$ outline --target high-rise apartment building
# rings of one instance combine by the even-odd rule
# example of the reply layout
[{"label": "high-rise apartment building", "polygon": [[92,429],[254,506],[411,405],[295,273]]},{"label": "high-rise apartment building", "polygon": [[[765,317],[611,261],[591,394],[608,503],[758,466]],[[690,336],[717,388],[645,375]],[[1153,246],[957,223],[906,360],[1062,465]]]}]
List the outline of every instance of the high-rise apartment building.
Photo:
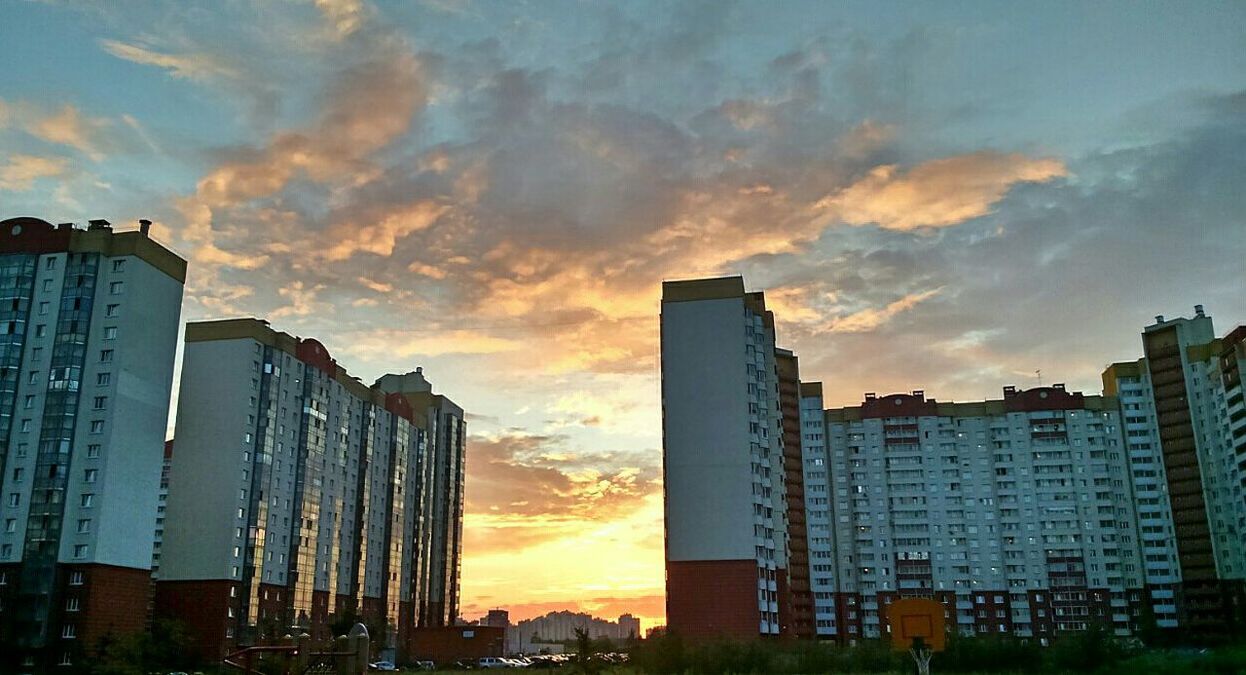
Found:
[{"label": "high-rise apartment building", "polygon": [[203,656],[216,657],[233,647],[300,630],[325,640],[337,624],[360,620],[370,625],[383,653],[406,649],[432,587],[420,575],[438,555],[429,548],[435,529],[458,530],[459,524],[432,522],[446,516],[429,505],[438,501],[430,451],[432,410],[407,395],[360,383],[335,362],[321,343],[278,332],[256,318],[188,324],[157,597],[157,611],[190,623]]},{"label": "high-rise apartment building", "polygon": [[158,579],[166,509],[167,505],[169,478],[172,462],[173,440],[167,440],[164,445],[164,452],[162,462],[154,531],[151,569],[153,579]]},{"label": "high-rise apartment building", "polygon": [[0,644],[0,671],[25,672],[74,663],[97,648],[102,637],[145,629],[152,558],[152,520],[155,513],[186,262],[148,237],[148,221],[138,231],[114,232],[106,221],[93,220],[85,230],[29,218],[0,221],[0,500]]},{"label": "high-rise apartment building", "polygon": [[1217,340],[1211,318],[1197,305],[1194,318],[1157,319],[1142,334],[1144,357],[1138,361],[1112,364],[1103,374],[1105,391],[1119,395],[1126,420],[1128,447],[1133,464],[1150,591],[1157,621],[1162,627],[1178,627],[1200,633],[1216,633],[1246,620],[1246,406],[1243,401],[1239,367],[1246,353],[1246,327],[1240,327]]},{"label": "high-rise apartment building", "polygon": [[[784,621],[793,619],[789,563],[788,491],[784,439],[799,411],[783,404],[796,393],[780,386],[797,381],[796,362],[789,352],[776,351],[773,319],[761,293],[746,293],[740,276],[664,283],[661,316],[662,383],[667,594],[668,627],[689,637],[731,636],[744,638],[794,632]],[[790,566],[807,570],[804,562]]]},{"label": "high-rise apartment building", "polygon": [[416,424],[425,431],[429,449],[420,459],[418,474],[423,482],[426,498],[423,503],[423,518],[428,524],[421,550],[429,551],[416,574],[420,588],[417,616],[419,626],[437,627],[454,625],[458,619],[465,467],[466,424],[464,410],[445,396],[434,394],[421,369],[409,373],[383,375],[374,386],[385,392],[402,395],[410,401],[419,419]]},{"label": "high-rise apartment building", "polygon": [[1218,338],[1200,306],[1193,319],[1158,320],[1143,331],[1144,359],[1108,367],[1102,397],[1071,392],[1059,385],[1022,390],[1005,386],[1002,398],[965,403],[936,402],[920,391],[882,396],[868,394],[860,405],[826,410],[822,383],[800,381],[796,355],[775,347],[774,322],[760,293],[746,293],[739,277],[664,283],[661,324],[668,622],[671,630],[691,637],[789,634],[847,641],[882,636],[886,605],[901,597],[933,597],[945,603],[950,626],[964,634],[1006,633],[1043,640],[1098,624],[1125,636],[1151,627],[1220,635],[1246,620],[1246,413],[1240,371],[1246,356],[1246,326]]},{"label": "high-rise apartment building", "polygon": [[1132,632],[1143,599],[1142,571],[1127,457],[1122,445],[1118,406],[1114,399],[1069,392],[1061,385],[1020,391],[1005,386],[1003,399],[969,403],[939,403],[918,391],[879,397],[868,393],[860,406],[822,410],[820,386],[804,384],[805,472],[810,529],[810,553],[819,636],[847,639],[881,637],[887,603],[902,597],[933,597],[947,605],[949,622],[965,634],[1007,633],[1047,639],[1060,632],[1083,630],[1093,621],[1110,626],[1121,636]]}]

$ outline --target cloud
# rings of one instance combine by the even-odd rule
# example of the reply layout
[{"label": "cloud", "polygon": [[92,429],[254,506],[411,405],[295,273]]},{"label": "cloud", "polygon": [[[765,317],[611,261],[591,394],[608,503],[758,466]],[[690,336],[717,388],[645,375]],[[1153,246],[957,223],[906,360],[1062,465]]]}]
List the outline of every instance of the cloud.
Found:
[{"label": "cloud", "polygon": [[868,308],[843,316],[832,318],[826,327],[826,331],[834,333],[855,332],[868,332],[876,329],[900,313],[908,310],[941,292],[942,288],[937,288],[907,295],[881,308]]},{"label": "cloud", "polygon": [[321,13],[329,25],[332,35],[337,39],[345,38],[356,32],[364,23],[368,16],[368,7],[360,0],[314,0],[314,4]]},{"label": "cloud", "polygon": [[1033,159],[1020,154],[1001,154],[988,151],[928,161],[902,173],[897,164],[874,167],[866,177],[820,201],[818,206],[826,209],[845,222],[858,225],[874,223],[886,229],[911,230],[927,227],[946,227],[988,214],[992,206],[1016,183],[1043,182],[1067,175],[1063,162],[1055,159]]},{"label": "cloud", "polygon": [[32,136],[48,143],[74,148],[98,162],[105,156],[103,151],[113,144],[107,133],[112,124],[111,120],[83,115],[74,105],[66,104],[54,111],[43,106],[24,101],[10,103],[0,100],[0,129],[13,126]]},{"label": "cloud", "polygon": [[96,161],[100,161],[104,156],[98,147],[97,137],[101,128],[107,126],[107,121],[100,119],[84,118],[75,107],[67,104],[57,113],[34,122],[30,130],[32,134],[48,142],[69,146],[81,151]]},{"label": "cloud", "polygon": [[58,157],[47,157],[20,154],[11,156],[6,164],[0,166],[0,190],[4,190],[17,192],[30,190],[38,179],[65,175],[68,171],[69,165],[68,160]]},{"label": "cloud", "polygon": [[290,316],[307,316],[318,310],[321,305],[318,301],[318,294],[325,289],[323,285],[308,286],[301,281],[296,281],[278,290],[278,295],[289,303],[285,306],[277,308],[269,313],[272,318],[280,318]]},{"label": "cloud", "polygon": [[656,490],[656,465],[634,466],[635,456],[567,451],[567,437],[518,433],[503,433],[469,437],[469,478],[471,485],[466,498],[466,512],[482,515],[530,517],[549,517],[588,521],[610,520],[621,511],[633,507]]},{"label": "cloud", "polygon": [[242,74],[232,66],[225,63],[218,57],[205,53],[186,53],[180,54],[157,51],[150,45],[107,39],[103,39],[98,42],[104,50],[115,57],[138,64],[152,66],[166,70],[172,77],[202,82],[218,80],[235,80],[242,79]]},{"label": "cloud", "polygon": [[467,329],[448,329],[438,330],[431,325],[421,330],[370,330],[344,333],[347,343],[342,349],[346,352],[368,359],[379,359],[396,357],[428,356],[508,353],[524,349],[524,343],[511,339],[494,336],[484,332]]},{"label": "cloud", "polygon": [[331,261],[347,259],[360,252],[383,256],[391,256],[397,241],[427,227],[448,210],[449,206],[429,201],[412,204],[400,211],[386,214],[381,221],[368,223],[341,221],[332,228],[326,237],[329,245],[320,252],[323,257]]}]

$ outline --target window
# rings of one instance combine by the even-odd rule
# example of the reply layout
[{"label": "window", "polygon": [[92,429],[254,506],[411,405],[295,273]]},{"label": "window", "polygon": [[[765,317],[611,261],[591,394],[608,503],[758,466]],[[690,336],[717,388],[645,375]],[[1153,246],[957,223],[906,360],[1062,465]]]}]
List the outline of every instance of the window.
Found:
[{"label": "window", "polygon": [[70,573],[69,581],[69,585],[73,585],[78,586],[83,585],[84,581],[84,573],[80,571],[74,571]]},{"label": "window", "polygon": [[23,458],[27,456],[28,447],[28,443],[18,443],[16,450],[16,457]]},{"label": "window", "polygon": [[52,284],[53,280],[49,278],[47,279],[43,279],[42,284],[42,291],[48,292],[52,290]]},{"label": "window", "polygon": [[0,558],[8,558],[12,556],[12,551],[13,549],[11,544],[5,544],[2,546],[0,546]]},{"label": "window", "polygon": [[113,357],[113,349],[105,349],[100,351],[100,362],[111,362]]},{"label": "window", "polygon": [[35,337],[44,337],[46,334],[46,325],[42,324],[38,324],[35,328]]},{"label": "window", "polygon": [[91,523],[91,519],[78,519],[77,532],[80,533],[86,533],[90,532]]},{"label": "window", "polygon": [[31,355],[32,360],[37,360],[41,358],[43,349],[42,347],[33,347]]},{"label": "window", "polygon": [[108,340],[116,339],[117,335],[117,327],[113,326],[104,327],[104,334],[103,339]]},{"label": "window", "polygon": [[87,454],[88,458],[98,458],[100,455],[100,444],[89,444],[87,450]]},{"label": "window", "polygon": [[35,395],[26,395],[24,402],[24,408],[29,409],[34,407]]},{"label": "window", "polygon": [[90,423],[90,433],[102,433],[104,428],[104,420],[92,420]]},{"label": "window", "polygon": [[90,493],[85,493],[81,495],[80,505],[84,508],[89,508],[93,506],[93,501],[94,495]]},{"label": "window", "polygon": [[121,294],[124,288],[124,282],[120,281],[115,281],[110,283],[109,290],[110,294],[114,295]]},{"label": "window", "polygon": [[8,518],[5,522],[5,532],[11,533],[16,531],[16,518]]},{"label": "window", "polygon": [[10,493],[8,501],[8,505],[11,507],[16,507],[20,505],[20,493]]},{"label": "window", "polygon": [[106,386],[110,384],[111,377],[111,373],[107,372],[102,372],[97,374],[97,386]]},{"label": "window", "polygon": [[33,385],[34,384],[38,384],[39,380],[39,371],[31,371],[29,374],[28,383]]},{"label": "window", "polygon": [[45,259],[45,269],[49,270],[56,269],[57,264],[57,259],[54,257],[49,257]]},{"label": "window", "polygon": [[76,636],[76,625],[71,623],[67,623],[63,625],[61,637],[69,639]]},{"label": "window", "polygon": [[119,304],[107,304],[106,309],[105,316],[109,318],[118,316]]},{"label": "window", "polygon": [[38,306],[38,312],[40,315],[44,315],[48,314],[50,303],[46,301],[41,301]]},{"label": "window", "polygon": [[104,396],[96,396],[93,400],[93,410],[103,410],[107,407],[107,403],[108,397]]},{"label": "window", "polygon": [[24,478],[24,468],[15,468],[13,471],[12,478],[14,482],[21,482]]},{"label": "window", "polygon": [[112,272],[119,272],[123,271],[125,267],[126,259],[122,258],[120,259],[114,259],[112,262]]},{"label": "window", "polygon": [[29,432],[31,427],[31,419],[27,418],[21,421],[20,431],[24,432]]},{"label": "window", "polygon": [[92,483],[96,482],[98,474],[98,469],[86,469],[84,472],[84,481],[88,483]]},{"label": "window", "polygon": [[67,599],[65,609],[68,612],[75,612],[79,611],[79,598],[75,597],[71,597]]},{"label": "window", "polygon": [[73,557],[76,559],[81,559],[87,557],[88,546],[85,544],[79,544],[74,546],[73,551]]}]

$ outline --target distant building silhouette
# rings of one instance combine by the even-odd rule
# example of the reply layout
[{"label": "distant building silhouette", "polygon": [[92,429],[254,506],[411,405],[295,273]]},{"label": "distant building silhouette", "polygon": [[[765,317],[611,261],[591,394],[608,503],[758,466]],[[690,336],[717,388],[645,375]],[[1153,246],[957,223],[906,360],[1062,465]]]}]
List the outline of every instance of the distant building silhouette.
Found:
[{"label": "distant building silhouette", "polygon": [[595,617],[589,614],[567,611],[549,612],[543,616],[520,621],[507,630],[508,653],[528,653],[540,650],[532,647],[533,643],[557,643],[576,639],[575,630],[582,629],[592,638],[608,638],[612,640],[625,640],[634,636],[639,637],[641,628],[639,619],[629,614],[620,615],[618,622]]}]

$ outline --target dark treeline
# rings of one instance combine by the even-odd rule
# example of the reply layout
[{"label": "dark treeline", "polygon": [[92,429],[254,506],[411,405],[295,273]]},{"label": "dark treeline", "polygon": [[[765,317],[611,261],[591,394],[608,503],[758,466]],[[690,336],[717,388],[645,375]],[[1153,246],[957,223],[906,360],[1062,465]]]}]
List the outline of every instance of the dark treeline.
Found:
[{"label": "dark treeline", "polygon": [[[1119,641],[1100,628],[1064,637],[1048,647],[1010,636],[952,637],[945,651],[934,656],[930,670],[935,673],[1102,673],[1140,675],[1246,675],[1246,644],[1229,645],[1211,649],[1143,647],[1140,643]],[[632,650],[631,666],[638,671],[659,675],[796,674],[831,673],[914,673],[914,663],[907,652],[893,651],[885,641],[865,640],[850,648],[823,642],[772,641],[688,643],[675,634],[652,638]]]}]

